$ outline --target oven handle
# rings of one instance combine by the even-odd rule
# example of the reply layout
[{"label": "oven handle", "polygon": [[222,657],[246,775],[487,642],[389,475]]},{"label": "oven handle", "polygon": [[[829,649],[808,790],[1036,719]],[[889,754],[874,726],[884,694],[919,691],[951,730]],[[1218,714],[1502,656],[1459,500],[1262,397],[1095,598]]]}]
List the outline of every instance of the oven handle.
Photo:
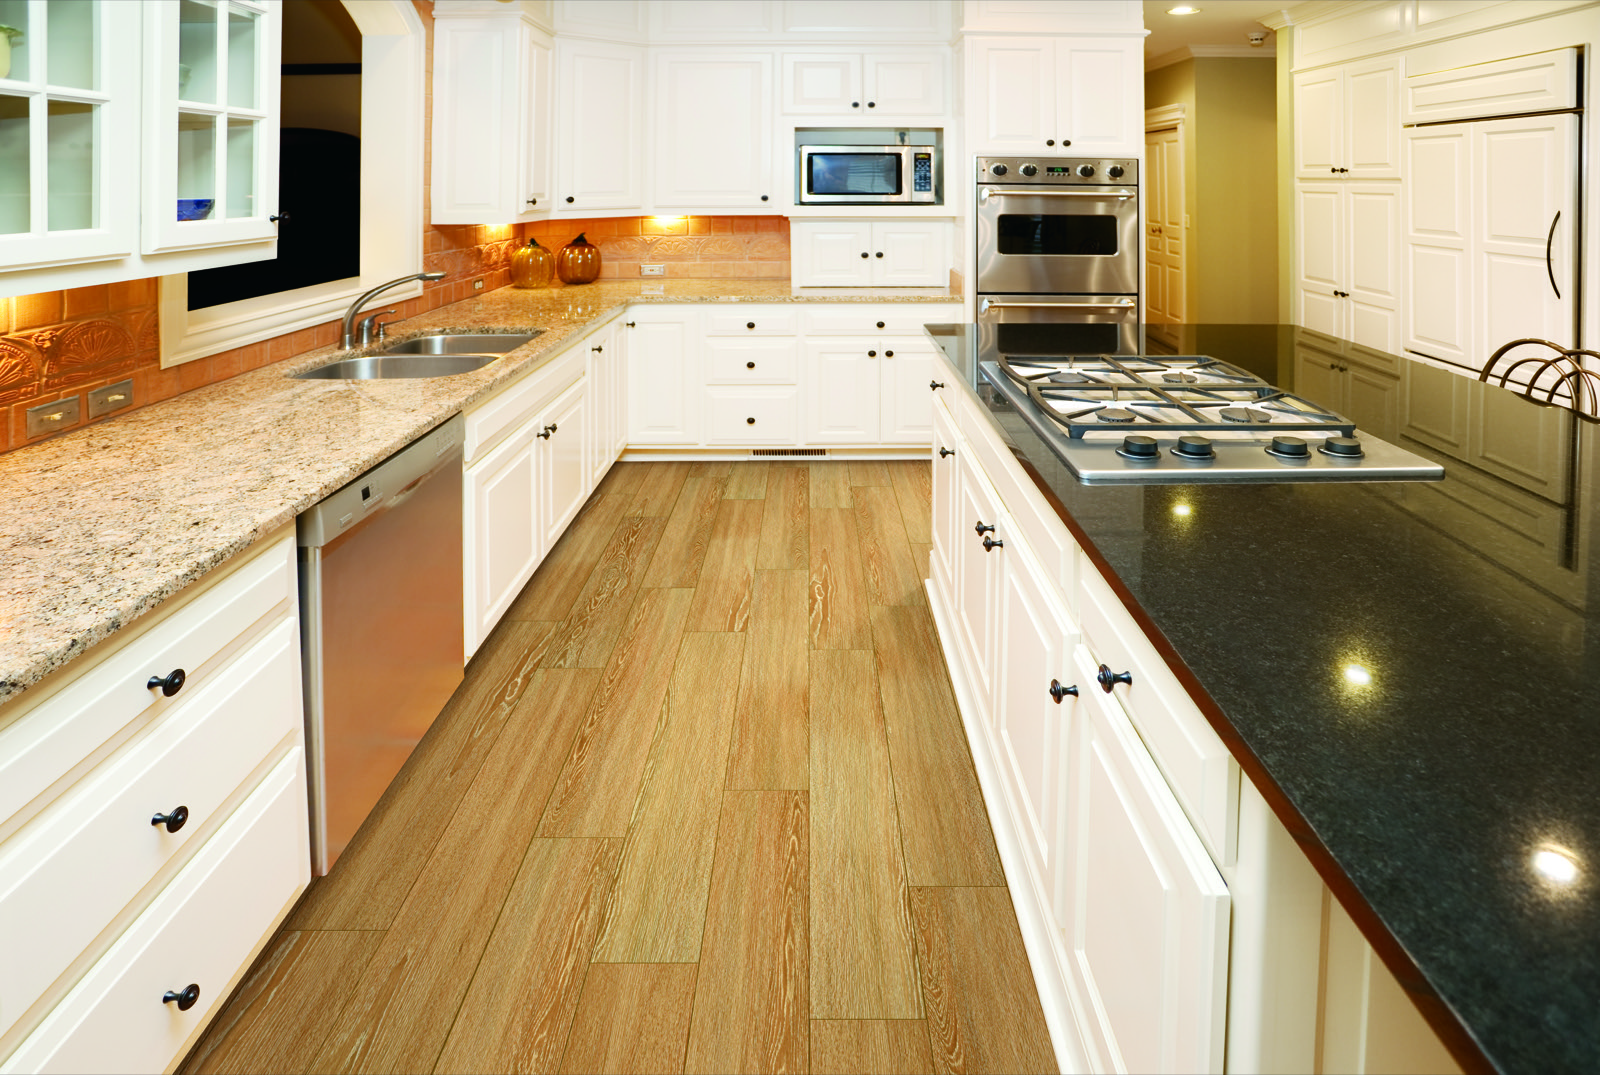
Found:
[{"label": "oven handle", "polygon": [[1057,309],[1133,309],[1135,304],[1133,300],[1125,299],[1109,302],[1070,302],[1062,303],[1040,302],[1000,302],[984,299],[981,311],[997,308],[1034,308]]},{"label": "oven handle", "polygon": [[1136,197],[1136,192],[1123,189],[1081,190],[1045,190],[1033,188],[1015,189],[1003,189],[991,187],[982,187],[979,194],[980,203],[985,202],[992,196],[1087,198],[1102,200],[1130,200]]}]

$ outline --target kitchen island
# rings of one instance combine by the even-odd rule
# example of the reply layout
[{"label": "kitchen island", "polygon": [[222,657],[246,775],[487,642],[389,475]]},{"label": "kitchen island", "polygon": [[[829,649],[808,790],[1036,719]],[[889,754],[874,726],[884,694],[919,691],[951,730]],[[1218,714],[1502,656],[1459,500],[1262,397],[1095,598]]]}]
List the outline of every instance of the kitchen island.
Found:
[{"label": "kitchen island", "polygon": [[1382,355],[1291,326],[1149,326],[1151,353],[1213,355],[1351,417],[1364,430],[1444,464],[1443,482],[1088,486],[1079,484],[1040,437],[977,373],[973,325],[931,326],[961,387],[1121,602],[1345,909],[1463,1065],[1509,1071],[1591,1071],[1600,1065],[1593,1015],[1600,1009],[1600,781],[1600,612],[1593,595],[1594,426],[1410,358]]}]

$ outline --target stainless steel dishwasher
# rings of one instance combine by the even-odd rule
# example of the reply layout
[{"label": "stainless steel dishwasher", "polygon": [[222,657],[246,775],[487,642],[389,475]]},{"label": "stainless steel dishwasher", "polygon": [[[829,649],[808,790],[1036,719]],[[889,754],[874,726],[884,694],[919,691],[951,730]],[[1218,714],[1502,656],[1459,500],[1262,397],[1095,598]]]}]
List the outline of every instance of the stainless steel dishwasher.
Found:
[{"label": "stainless steel dishwasher", "polygon": [[312,866],[317,875],[325,874],[346,847],[463,677],[462,454],[464,419],[458,414],[299,516],[298,531],[303,665],[310,775]]}]

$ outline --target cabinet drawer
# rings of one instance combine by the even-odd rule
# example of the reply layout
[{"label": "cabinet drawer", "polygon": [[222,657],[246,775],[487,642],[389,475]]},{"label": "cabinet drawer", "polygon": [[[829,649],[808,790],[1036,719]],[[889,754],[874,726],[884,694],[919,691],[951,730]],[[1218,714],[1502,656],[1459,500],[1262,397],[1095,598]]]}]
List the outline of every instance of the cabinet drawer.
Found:
[{"label": "cabinet drawer", "polygon": [[908,305],[889,307],[846,307],[822,310],[807,310],[802,317],[803,332],[807,335],[857,335],[874,336],[879,334],[923,337],[925,324],[958,320],[959,308],[940,305]]},{"label": "cabinet drawer", "polygon": [[780,307],[746,307],[732,312],[707,312],[705,334],[709,336],[752,336],[795,335],[797,318],[794,310]]},{"label": "cabinet drawer", "polygon": [[[296,600],[295,544],[291,533],[275,542],[193,598],[181,601],[135,637],[114,646],[102,657],[85,659],[86,667],[61,688],[30,704],[24,695],[21,713],[0,729],[0,826],[136,720],[148,721],[187,701],[210,677],[205,664],[276,607]],[[164,676],[181,667],[191,676],[179,693],[169,698],[146,686],[152,676]]]},{"label": "cabinet drawer", "polygon": [[[1084,645],[1097,663],[1107,665],[1113,673],[1129,672],[1133,683],[1116,685],[1112,693],[1126,711],[1218,865],[1231,866],[1236,858],[1240,771],[1237,763],[1099,573],[1086,568],[1082,573],[1080,610]],[[1102,695],[1103,688],[1092,680],[1081,688]]]},{"label": "cabinet drawer", "polygon": [[707,443],[736,444],[796,443],[798,434],[798,389],[786,386],[749,389],[710,387],[705,390]]},{"label": "cabinet drawer", "polygon": [[706,383],[749,384],[795,384],[797,369],[797,341],[791,337],[786,339],[741,339],[708,338],[706,342]]},{"label": "cabinet drawer", "polygon": [[558,356],[532,373],[465,413],[464,466],[477,461],[516,428],[533,417],[538,410],[581,377],[585,371],[588,342],[588,337],[583,342]]},{"label": "cabinet drawer", "polygon": [[[0,967],[0,1032],[26,1010],[163,867],[212,822],[215,812],[272,750],[302,727],[299,667],[299,634],[295,620],[287,616],[276,628],[210,679],[203,689],[94,778],[84,781],[0,852]],[[151,816],[182,806],[189,818],[175,833],[151,824]]]},{"label": "cabinet drawer", "polygon": [[[277,919],[310,881],[304,752],[297,747],[267,775],[260,785],[42,1023],[0,1067],[0,1071],[79,1072],[163,1071],[173,1065],[212,1010],[228,996],[232,985]],[[161,1000],[166,991],[181,991],[191,984],[199,985],[199,1000],[187,1012]]]}]

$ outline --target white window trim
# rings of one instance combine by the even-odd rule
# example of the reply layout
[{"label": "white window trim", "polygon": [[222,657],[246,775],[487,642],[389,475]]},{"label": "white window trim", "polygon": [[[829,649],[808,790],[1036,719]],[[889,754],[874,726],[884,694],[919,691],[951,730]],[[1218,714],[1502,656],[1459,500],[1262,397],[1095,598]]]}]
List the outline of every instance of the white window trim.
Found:
[{"label": "white window trim", "polygon": [[[186,273],[159,278],[160,367],[165,368],[325,323],[342,315],[351,300],[369,288],[390,279],[422,271],[423,264],[426,31],[410,0],[344,0],[345,7],[362,34],[361,203],[361,276],[189,312]],[[399,303],[422,293],[420,282],[387,292],[386,300]]]}]

